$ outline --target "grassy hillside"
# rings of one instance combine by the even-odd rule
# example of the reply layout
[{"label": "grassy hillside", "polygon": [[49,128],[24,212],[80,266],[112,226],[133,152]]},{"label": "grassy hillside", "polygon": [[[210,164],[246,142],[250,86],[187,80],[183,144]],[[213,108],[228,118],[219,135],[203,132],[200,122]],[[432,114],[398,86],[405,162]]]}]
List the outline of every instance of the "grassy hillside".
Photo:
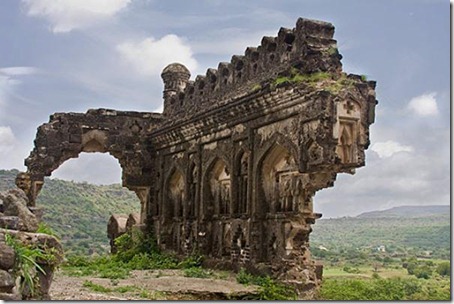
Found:
[{"label": "grassy hillside", "polygon": [[14,170],[0,170],[0,191],[2,191],[15,187],[15,177],[19,172],[20,171],[12,169]]},{"label": "grassy hillside", "polygon": [[[106,185],[98,186],[86,183],[78,183],[54,179],[47,179],[37,200],[37,205],[45,208],[43,220],[54,230],[61,239],[66,253],[89,254],[95,252],[100,253],[107,252],[109,249],[106,231],[108,218],[114,213],[140,212],[140,202],[133,192],[118,185]],[[18,170],[0,170],[0,192],[14,186],[14,180]]]},{"label": "grassy hillside", "polygon": [[422,255],[429,251],[436,257],[449,258],[450,250],[450,214],[443,214],[445,215],[414,217],[393,217],[395,216],[372,218],[348,217],[329,219],[319,219],[313,227],[313,231],[311,235],[311,247],[316,248],[321,246],[326,248],[330,251],[339,252],[349,250],[373,250],[380,246],[385,246],[387,252],[397,254],[405,254]]}]

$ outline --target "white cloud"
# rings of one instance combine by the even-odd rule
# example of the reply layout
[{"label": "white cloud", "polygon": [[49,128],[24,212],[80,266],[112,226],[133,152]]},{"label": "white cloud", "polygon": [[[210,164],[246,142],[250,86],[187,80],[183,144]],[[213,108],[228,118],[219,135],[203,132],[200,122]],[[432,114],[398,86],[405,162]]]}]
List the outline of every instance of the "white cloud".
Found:
[{"label": "white cloud", "polygon": [[127,7],[131,0],[22,0],[29,16],[40,17],[47,19],[50,24],[52,32],[57,33],[62,33],[69,32],[74,29],[86,28],[108,18],[113,16],[123,9]]},{"label": "white cloud", "polygon": [[192,49],[186,44],[177,35],[167,35],[158,40],[152,38],[147,38],[139,42],[129,42],[123,43],[117,46],[117,51],[123,56],[124,60],[134,68],[138,73],[145,75],[159,75],[164,67],[170,63],[177,62],[184,64],[190,71],[194,71],[197,67],[197,62],[193,57]]},{"label": "white cloud", "polygon": [[[7,104],[8,96],[13,94],[14,87],[22,82],[19,78],[21,76],[25,76],[35,74],[39,71],[37,68],[31,67],[21,66],[23,67],[10,67],[0,68],[0,106]],[[0,111],[0,118],[2,116]]]},{"label": "white cloud", "polygon": [[379,156],[381,158],[385,158],[390,157],[394,154],[401,152],[413,152],[414,150],[412,146],[406,146],[394,141],[389,140],[385,142],[379,142],[375,143],[371,146],[371,150],[375,151]]},{"label": "white cloud", "polygon": [[449,192],[450,187],[449,160],[449,151],[434,150],[427,154],[413,153],[396,153],[393,157],[381,158],[375,153],[367,153],[365,167],[358,169],[355,175],[338,174],[334,187],[318,191],[314,199],[314,210],[323,213],[325,217],[333,217],[359,214],[363,212],[405,205],[424,205],[449,204],[450,199]]},{"label": "white cloud", "polygon": [[0,126],[0,169],[14,169],[24,170],[24,156],[25,156],[22,152],[27,150],[23,147],[22,147],[20,142],[15,135],[11,127],[9,126]]},{"label": "white cloud", "polygon": [[19,76],[36,74],[38,71],[38,69],[33,67],[28,67],[25,66],[21,67],[14,67],[0,68],[0,74],[2,74],[8,76]]},{"label": "white cloud", "polygon": [[408,108],[416,114],[420,116],[429,116],[436,115],[439,113],[436,99],[435,98],[436,94],[437,93],[433,92],[431,93],[425,94],[412,98],[408,104]]},{"label": "white cloud", "polygon": [[12,151],[16,143],[16,139],[13,133],[11,128],[8,126],[0,126],[0,154],[1,156],[5,156]]}]

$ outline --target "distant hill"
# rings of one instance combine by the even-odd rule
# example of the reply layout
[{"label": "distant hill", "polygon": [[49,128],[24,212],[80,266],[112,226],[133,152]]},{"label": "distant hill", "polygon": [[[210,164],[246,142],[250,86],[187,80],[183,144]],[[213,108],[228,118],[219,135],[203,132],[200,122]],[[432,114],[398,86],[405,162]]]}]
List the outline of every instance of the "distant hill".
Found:
[{"label": "distant hill", "polygon": [[414,217],[421,217],[436,216],[440,215],[442,216],[446,215],[450,215],[450,205],[425,205],[423,206],[401,206],[379,211],[375,211],[367,212],[361,214],[356,217],[359,218],[390,218],[403,217],[407,218]]},{"label": "distant hill", "polygon": [[0,191],[4,191],[4,190],[16,187],[15,184],[15,178],[19,171],[15,169],[11,170],[0,170]]},{"label": "distant hill", "polygon": [[355,217],[346,217],[317,220],[310,235],[311,247],[316,248],[321,246],[335,252],[341,252],[346,250],[362,248],[375,248],[379,246],[386,246],[387,251],[403,252],[415,254],[428,251],[432,252],[434,257],[449,259],[450,254],[451,227],[449,206],[405,206],[382,211],[368,212]]},{"label": "distant hill", "polygon": [[[57,234],[61,239],[66,252],[69,253],[86,254],[95,252],[100,253],[107,252],[109,249],[106,229],[108,219],[112,213],[123,213],[140,212],[140,202],[134,193],[118,184],[108,185],[96,185],[46,178],[43,188],[37,199],[37,205],[45,208],[43,219]],[[0,170],[0,192],[15,187],[14,180],[18,172],[17,170]]]}]

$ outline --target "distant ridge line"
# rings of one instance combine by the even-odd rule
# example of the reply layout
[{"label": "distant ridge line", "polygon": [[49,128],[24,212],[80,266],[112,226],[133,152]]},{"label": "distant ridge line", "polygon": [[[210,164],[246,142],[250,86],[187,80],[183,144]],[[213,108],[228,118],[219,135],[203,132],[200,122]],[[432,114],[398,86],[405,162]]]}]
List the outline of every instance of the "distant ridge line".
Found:
[{"label": "distant ridge line", "polygon": [[399,206],[383,210],[380,210],[365,212],[355,217],[357,218],[369,218],[392,217],[422,217],[442,215],[450,215],[450,205],[411,205],[409,206]]}]

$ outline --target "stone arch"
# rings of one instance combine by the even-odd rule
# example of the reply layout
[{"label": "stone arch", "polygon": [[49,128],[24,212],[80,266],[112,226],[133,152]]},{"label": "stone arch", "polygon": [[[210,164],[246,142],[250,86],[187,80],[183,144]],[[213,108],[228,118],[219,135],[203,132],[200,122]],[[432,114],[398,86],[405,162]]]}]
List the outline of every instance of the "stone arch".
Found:
[{"label": "stone arch", "polygon": [[258,164],[257,173],[258,181],[259,197],[257,206],[257,210],[261,210],[262,213],[290,212],[295,211],[294,201],[293,196],[294,176],[299,174],[295,153],[276,142],[271,144],[262,157]]},{"label": "stone arch", "polygon": [[231,184],[230,169],[227,162],[222,158],[218,157],[214,157],[207,168],[204,179],[204,189],[205,194],[204,198],[205,204],[205,214],[209,217],[212,215],[231,215]]},{"label": "stone arch", "polygon": [[191,161],[188,168],[189,169],[188,174],[188,185],[187,206],[186,204],[187,209],[186,213],[187,217],[191,219],[195,217],[196,217],[198,208],[197,207],[197,202],[198,202],[197,198],[198,184],[199,172],[197,164],[193,161]]},{"label": "stone arch", "polygon": [[337,102],[337,121],[334,127],[334,137],[338,139],[338,142],[336,148],[336,153],[342,164],[347,165],[357,162],[358,158],[358,146],[361,141],[360,139],[361,127],[359,122],[361,117],[361,105],[350,96],[348,98]]},{"label": "stone arch", "polygon": [[185,199],[184,187],[185,187],[183,171],[175,166],[169,171],[169,173],[167,176],[164,188],[165,190],[164,195],[164,199],[162,203],[161,209],[164,216],[164,221],[172,221],[173,218],[179,218],[183,216],[183,206]]},{"label": "stone arch", "polygon": [[[81,152],[94,153],[92,152],[108,153],[119,161],[122,172],[122,184],[129,189],[135,191],[142,203],[142,215],[146,214],[145,207],[148,198],[152,169],[152,159],[149,153],[143,136],[150,127],[159,123],[159,117],[150,117],[149,113],[132,112],[133,119],[114,110],[102,109],[88,110],[86,114],[72,113],[56,113],[50,116],[50,121],[39,126],[34,143],[34,148],[25,162],[31,183],[27,193],[31,206],[35,205],[36,198],[44,182],[44,177],[49,175],[68,159],[77,158]],[[130,153],[133,147],[137,153]]]},{"label": "stone arch", "polygon": [[233,184],[235,196],[233,202],[233,214],[239,216],[248,213],[250,209],[248,205],[249,201],[249,187],[250,177],[249,173],[250,161],[250,151],[244,148],[241,148],[236,155],[234,159],[234,175]]}]

